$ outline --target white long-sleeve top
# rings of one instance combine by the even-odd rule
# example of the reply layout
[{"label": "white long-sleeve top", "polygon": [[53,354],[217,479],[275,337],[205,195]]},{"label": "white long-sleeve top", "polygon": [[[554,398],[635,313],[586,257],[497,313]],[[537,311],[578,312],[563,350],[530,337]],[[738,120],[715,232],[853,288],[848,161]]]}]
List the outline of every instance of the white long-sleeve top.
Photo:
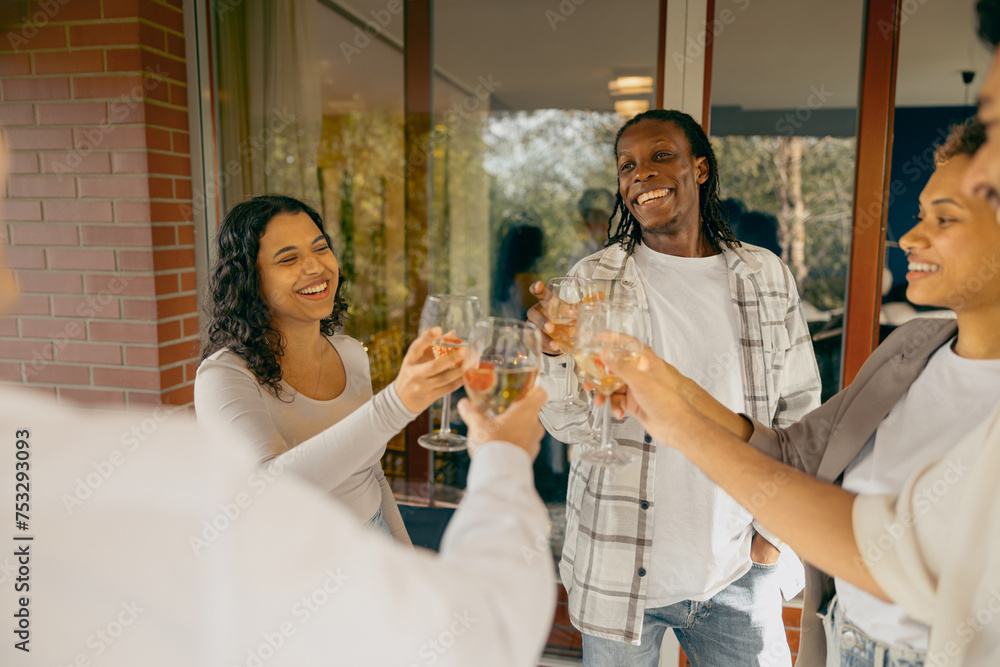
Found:
[{"label": "white long-sleeve top", "polygon": [[[249,447],[233,431],[202,428],[183,412],[111,416],[67,409],[20,388],[0,390],[0,450],[3,454],[0,494],[13,512],[16,452],[26,451],[30,490],[28,530],[15,530],[11,514],[0,559],[0,611],[7,639],[0,644],[0,665],[188,666],[205,667],[310,665],[377,666],[408,665],[534,667],[551,625],[555,595],[546,510],[534,489],[529,456],[509,443],[487,443],[472,461],[466,495],[446,531],[440,555],[404,548],[363,529],[343,506],[292,475],[276,476],[262,488],[252,482],[261,476]],[[15,614],[25,607],[30,618],[27,653],[15,648]],[[19,563],[14,549],[27,548],[26,590],[14,592]],[[17,450],[17,437],[28,445]]]},{"label": "white long-sleeve top", "polygon": [[396,541],[409,542],[399,511],[380,465],[388,441],[417,416],[403,405],[392,385],[373,397],[368,358],[362,344],[353,338],[337,335],[328,338],[343,362],[347,380],[344,391],[335,399],[323,401],[310,399],[282,381],[283,394],[277,397],[260,384],[241,357],[224,349],[207,358],[198,369],[195,384],[195,408],[200,423],[232,426],[250,443],[264,472],[274,475],[289,471],[304,478],[343,502],[356,516],[360,524],[369,521],[380,507]]}]

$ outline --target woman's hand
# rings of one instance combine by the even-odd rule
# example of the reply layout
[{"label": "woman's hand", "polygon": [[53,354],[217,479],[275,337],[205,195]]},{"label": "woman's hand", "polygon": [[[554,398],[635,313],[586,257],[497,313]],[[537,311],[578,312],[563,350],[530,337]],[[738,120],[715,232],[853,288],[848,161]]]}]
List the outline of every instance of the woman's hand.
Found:
[{"label": "woman's hand", "polygon": [[466,398],[458,402],[458,410],[468,427],[468,441],[470,455],[474,456],[479,446],[487,442],[496,441],[508,442],[524,450],[533,461],[540,450],[540,443],[544,433],[544,429],[538,419],[538,412],[547,400],[547,393],[536,385],[501,414],[495,417],[489,417]]},{"label": "woman's hand", "polygon": [[431,350],[432,345],[443,333],[440,327],[434,327],[426,331],[415,339],[406,352],[398,374],[393,383],[397,394],[407,409],[415,413],[423,412],[436,400],[456,390],[462,383],[462,372],[461,367],[464,356],[464,348],[458,348],[454,351],[439,358],[435,358]]},{"label": "woman's hand", "polygon": [[[672,366],[660,358],[647,346],[643,346],[642,350],[637,356],[622,354],[608,348],[602,349],[601,358],[608,370],[624,380],[628,386],[610,397],[614,413],[620,418],[626,411],[638,418],[648,432],[659,442],[676,446],[675,441],[683,441],[683,429],[695,427],[705,419],[685,398],[684,391],[690,381]],[[605,398],[598,393],[594,399],[599,406]]]},{"label": "woman's hand", "polygon": [[[649,347],[643,345],[643,350],[637,359],[630,361],[619,356],[617,363],[627,370],[620,374],[609,365],[610,370],[624,379],[629,385],[627,389],[612,395],[612,412],[621,419],[626,411],[636,416],[653,433],[647,422],[652,419],[663,418],[668,407],[658,405],[657,401],[679,400],[686,404],[672,403],[674,409],[681,410],[692,408],[698,415],[714,422],[745,442],[749,441],[753,434],[753,425],[749,420],[734,412],[721,403],[697,383],[679,372],[676,368],[658,357]],[[642,399],[638,398],[634,387],[646,388],[650,382],[656,384],[648,390],[655,392]],[[647,377],[635,377],[631,374],[640,367]],[[595,399],[598,406],[603,403],[604,398],[596,394]],[[610,349],[605,354],[613,355]],[[629,380],[626,375],[634,379]]]}]

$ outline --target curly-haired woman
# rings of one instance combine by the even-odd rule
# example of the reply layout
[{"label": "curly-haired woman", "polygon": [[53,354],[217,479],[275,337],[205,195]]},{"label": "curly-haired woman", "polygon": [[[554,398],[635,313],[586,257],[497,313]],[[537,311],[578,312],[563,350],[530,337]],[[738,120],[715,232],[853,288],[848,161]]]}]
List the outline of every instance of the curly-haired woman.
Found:
[{"label": "curly-haired woman", "polygon": [[410,543],[397,506],[379,464],[388,440],[434,401],[462,384],[454,355],[434,360],[429,347],[441,330],[432,329],[415,340],[406,353],[396,380],[373,397],[367,355],[360,341],[333,333],[345,314],[338,263],[318,212],[291,197],[266,195],[236,205],[219,226],[217,260],[212,274],[209,339],[195,383],[195,406],[199,421],[229,424],[243,434],[256,449],[266,473],[279,474],[290,469],[336,497],[355,512],[359,521],[390,533],[399,542]]}]

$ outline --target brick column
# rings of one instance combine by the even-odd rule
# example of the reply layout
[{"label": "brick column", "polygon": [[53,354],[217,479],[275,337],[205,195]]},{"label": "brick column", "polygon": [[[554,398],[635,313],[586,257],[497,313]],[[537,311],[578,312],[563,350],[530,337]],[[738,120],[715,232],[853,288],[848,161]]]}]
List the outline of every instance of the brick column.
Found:
[{"label": "brick column", "polygon": [[26,384],[69,400],[122,408],[164,403],[182,405],[191,402],[198,341],[193,224],[191,220],[191,171],[188,125],[185,54],[181,0],[52,0],[25,3],[14,24],[0,28],[0,123],[5,128],[12,155],[4,209],[3,232],[9,242],[8,256],[18,274],[24,299],[14,317],[0,319],[0,381]]}]

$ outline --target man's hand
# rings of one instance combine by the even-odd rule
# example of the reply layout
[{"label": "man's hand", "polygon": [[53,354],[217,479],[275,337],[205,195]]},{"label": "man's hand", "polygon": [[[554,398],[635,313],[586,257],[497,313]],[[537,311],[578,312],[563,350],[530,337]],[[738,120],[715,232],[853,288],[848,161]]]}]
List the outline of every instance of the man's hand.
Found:
[{"label": "man's hand", "polygon": [[464,356],[464,348],[459,348],[454,352],[435,359],[431,351],[432,343],[442,336],[441,327],[433,327],[416,338],[407,350],[396,378],[393,382],[396,392],[406,408],[412,412],[419,413],[428,408],[435,400],[456,390],[462,383],[462,372],[461,367]]},{"label": "man's hand", "polygon": [[524,450],[533,462],[540,449],[540,443],[545,431],[538,419],[538,412],[547,400],[547,395],[544,390],[536,386],[526,393],[503,413],[495,417],[489,417],[468,399],[462,399],[458,404],[458,411],[468,427],[469,454],[473,456],[480,445],[493,441],[501,441],[510,443]]},{"label": "man's hand", "polygon": [[780,550],[772,544],[759,533],[756,533],[752,539],[751,550],[751,560],[756,563],[764,565],[768,565],[776,563],[780,556]]},{"label": "man's hand", "polygon": [[544,282],[536,281],[529,288],[532,294],[540,301],[527,311],[527,319],[538,327],[541,333],[543,353],[550,356],[562,353],[558,345],[549,335],[555,330],[554,326],[547,317],[542,304],[551,297]]}]

